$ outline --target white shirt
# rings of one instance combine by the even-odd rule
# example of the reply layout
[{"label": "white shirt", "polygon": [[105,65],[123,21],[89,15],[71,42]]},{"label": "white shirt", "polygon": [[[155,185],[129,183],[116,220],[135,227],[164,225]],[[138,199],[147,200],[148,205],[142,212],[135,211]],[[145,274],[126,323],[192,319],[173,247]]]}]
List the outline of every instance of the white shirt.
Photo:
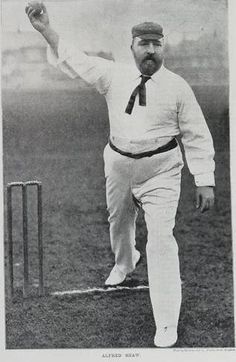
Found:
[{"label": "white shirt", "polygon": [[149,150],[156,148],[156,141],[160,147],[175,136],[181,134],[187,162],[190,171],[194,176],[196,186],[214,186],[214,172],[215,168],[214,157],[214,149],[211,135],[200,107],[191,88],[183,78],[170,71],[163,66],[146,82],[146,106],[139,106],[138,98],[137,96],[131,116],[125,112],[131,93],[140,82],[140,73],[136,66],[119,63],[97,57],[88,56],[66,41],[60,38],[58,49],[58,59],[52,51],[48,51],[48,59],[51,64],[58,67],[72,78],[81,77],[105,96],[108,107],[110,126],[110,136],[116,146],[124,145],[123,150],[129,146],[129,153],[133,150],[131,145],[135,143],[135,151],[144,152],[150,143]]}]

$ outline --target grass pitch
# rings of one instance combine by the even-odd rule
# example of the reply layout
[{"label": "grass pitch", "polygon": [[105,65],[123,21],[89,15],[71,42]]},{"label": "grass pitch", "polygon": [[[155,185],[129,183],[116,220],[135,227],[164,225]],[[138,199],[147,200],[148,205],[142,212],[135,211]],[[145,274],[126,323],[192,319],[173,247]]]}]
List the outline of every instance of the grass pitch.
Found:
[{"label": "grass pitch", "polygon": [[[152,347],[155,330],[148,290],[122,290],[109,293],[95,293],[91,295],[54,296],[48,295],[55,291],[101,287],[113,264],[113,256],[110,249],[105,194],[102,153],[109,133],[105,101],[95,91],[87,90],[82,92],[12,92],[3,93],[4,183],[21,180],[38,179],[43,182],[43,204],[45,261],[44,270],[47,296],[39,299],[34,296],[37,282],[36,214],[33,191],[29,193],[30,223],[30,242],[32,297],[23,301],[21,297],[22,275],[22,256],[20,195],[15,191],[13,199],[14,207],[15,273],[16,299],[14,303],[9,302],[8,273],[6,267],[6,345],[7,349],[32,348],[89,348]],[[178,211],[175,233],[179,246],[181,273],[183,284],[183,300],[179,324],[179,337],[176,347],[230,347],[234,346],[232,257],[229,168],[229,155],[227,150],[216,152],[216,193],[217,205],[211,213],[201,215],[194,209],[194,185],[191,177],[185,167],[183,174],[181,198]],[[146,229],[141,212],[137,224],[137,246],[145,260],[129,278],[128,283],[147,285],[146,259],[145,255]],[[7,235],[5,235],[5,246],[7,249]],[[5,262],[7,267],[7,256],[5,252]]]}]

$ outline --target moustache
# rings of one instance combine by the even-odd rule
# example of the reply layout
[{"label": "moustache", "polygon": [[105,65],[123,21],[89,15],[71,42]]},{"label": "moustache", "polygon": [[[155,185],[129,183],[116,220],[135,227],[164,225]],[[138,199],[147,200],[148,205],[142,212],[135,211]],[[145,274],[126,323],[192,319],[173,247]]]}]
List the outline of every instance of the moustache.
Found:
[{"label": "moustache", "polygon": [[148,55],[150,56],[146,56],[143,60],[143,62],[148,61],[146,60],[151,60],[155,62],[156,62],[156,60],[154,56],[152,55]]}]

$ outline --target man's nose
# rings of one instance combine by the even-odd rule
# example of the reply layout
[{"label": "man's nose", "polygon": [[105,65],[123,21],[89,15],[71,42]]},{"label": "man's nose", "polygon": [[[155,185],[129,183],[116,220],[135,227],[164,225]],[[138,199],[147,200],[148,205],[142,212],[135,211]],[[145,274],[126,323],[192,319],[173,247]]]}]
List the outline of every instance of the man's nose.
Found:
[{"label": "man's nose", "polygon": [[148,46],[147,52],[149,53],[147,54],[154,54],[155,53],[155,49],[154,48],[153,43],[150,42]]}]

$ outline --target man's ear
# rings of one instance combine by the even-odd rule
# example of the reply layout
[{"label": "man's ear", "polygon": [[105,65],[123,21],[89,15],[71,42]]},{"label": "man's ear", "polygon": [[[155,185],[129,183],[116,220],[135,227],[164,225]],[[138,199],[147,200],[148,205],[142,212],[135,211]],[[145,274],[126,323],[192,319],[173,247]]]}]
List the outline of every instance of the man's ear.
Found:
[{"label": "man's ear", "polygon": [[130,46],[131,52],[133,50],[134,40],[133,38]]}]

